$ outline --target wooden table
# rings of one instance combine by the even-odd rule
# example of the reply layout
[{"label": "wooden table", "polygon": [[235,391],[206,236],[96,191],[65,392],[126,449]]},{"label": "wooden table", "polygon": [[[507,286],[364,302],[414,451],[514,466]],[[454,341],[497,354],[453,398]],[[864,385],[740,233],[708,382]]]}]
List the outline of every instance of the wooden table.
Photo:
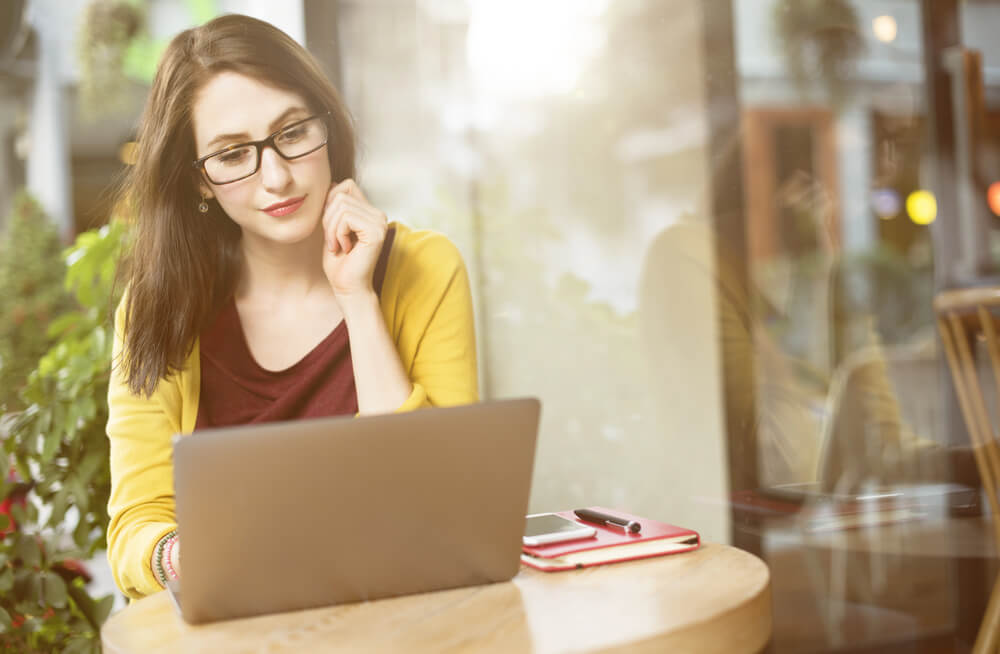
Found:
[{"label": "wooden table", "polygon": [[371,651],[442,652],[673,652],[724,653],[758,652],[767,644],[771,630],[770,575],[765,563],[752,555],[725,545],[705,544],[694,552],[566,572],[544,573],[525,567],[509,582],[195,626],[183,623],[164,591],[141,600],[110,617],[101,632],[105,654],[218,653],[367,652]]}]

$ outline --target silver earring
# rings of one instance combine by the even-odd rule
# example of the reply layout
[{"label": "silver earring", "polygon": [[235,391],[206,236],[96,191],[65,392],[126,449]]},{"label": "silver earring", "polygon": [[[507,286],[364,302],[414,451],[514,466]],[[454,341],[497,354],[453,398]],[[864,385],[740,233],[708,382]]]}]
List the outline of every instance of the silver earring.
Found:
[{"label": "silver earring", "polygon": [[203,198],[201,202],[198,206],[198,210],[203,214],[208,212],[209,207],[206,201],[207,200]]}]

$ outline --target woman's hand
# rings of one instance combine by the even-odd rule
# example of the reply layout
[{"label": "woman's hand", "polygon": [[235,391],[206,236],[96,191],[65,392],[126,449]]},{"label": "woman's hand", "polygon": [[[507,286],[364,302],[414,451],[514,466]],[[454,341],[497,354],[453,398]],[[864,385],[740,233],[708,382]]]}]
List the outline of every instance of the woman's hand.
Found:
[{"label": "woman's hand", "polygon": [[384,213],[370,205],[353,179],[347,179],[332,187],[328,193],[322,219],[325,237],[323,261],[324,271],[332,287],[338,302],[374,294],[373,283],[373,274],[388,228],[388,222]]}]

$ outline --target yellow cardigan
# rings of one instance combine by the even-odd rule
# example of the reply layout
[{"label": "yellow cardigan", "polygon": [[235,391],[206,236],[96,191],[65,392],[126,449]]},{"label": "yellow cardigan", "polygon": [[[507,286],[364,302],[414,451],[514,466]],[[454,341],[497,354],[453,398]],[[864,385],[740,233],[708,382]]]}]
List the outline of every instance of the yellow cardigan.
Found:
[{"label": "yellow cardigan", "polygon": [[[155,544],[176,526],[174,499],[171,436],[192,433],[198,412],[200,375],[199,352],[197,342],[183,369],[161,381],[150,399],[132,394],[115,365],[108,393],[111,483],[109,506],[108,556],[117,586],[129,597],[138,598],[163,590],[149,566]],[[379,299],[384,319],[413,385],[413,393],[396,411],[406,411],[424,407],[466,404],[478,401],[477,369],[473,309],[468,277],[459,251],[447,238],[435,232],[412,230],[394,221],[396,231]],[[118,307],[114,355],[117,362],[123,346],[120,330],[123,307]]]}]

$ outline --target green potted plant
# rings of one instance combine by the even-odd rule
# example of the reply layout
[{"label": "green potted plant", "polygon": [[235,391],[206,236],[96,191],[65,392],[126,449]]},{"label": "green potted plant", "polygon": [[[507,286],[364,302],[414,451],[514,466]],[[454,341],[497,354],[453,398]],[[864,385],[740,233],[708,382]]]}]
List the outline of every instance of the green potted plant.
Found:
[{"label": "green potted plant", "polygon": [[[91,598],[79,569],[71,561],[88,558],[106,548],[107,504],[110,485],[106,397],[111,363],[112,329],[109,310],[115,303],[113,277],[126,229],[122,223],[114,222],[99,229],[83,233],[66,253],[66,288],[73,292],[78,306],[54,319],[48,330],[55,342],[38,362],[20,396],[25,407],[12,422],[2,448],[30,490],[27,502],[11,502],[10,516],[0,515],[0,559],[0,651],[35,652],[100,652],[99,629],[112,607],[113,597]],[[0,502],[12,499],[25,488],[4,480],[0,481]]]}]

